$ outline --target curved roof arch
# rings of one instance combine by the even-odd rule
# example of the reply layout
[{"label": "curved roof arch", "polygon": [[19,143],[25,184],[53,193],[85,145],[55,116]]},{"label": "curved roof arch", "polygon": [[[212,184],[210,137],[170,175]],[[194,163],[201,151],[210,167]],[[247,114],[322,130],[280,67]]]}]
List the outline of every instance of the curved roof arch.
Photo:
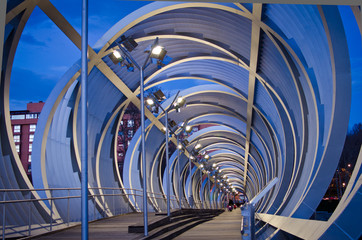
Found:
[{"label": "curved roof arch", "polygon": [[[257,205],[258,212],[290,217],[309,218],[317,206],[330,181],[341,152],[348,121],[345,117],[349,112],[351,83],[348,47],[337,6],[259,4],[154,2],[132,13],[114,25],[93,47],[89,47],[89,73],[88,77],[89,99],[89,186],[92,193],[103,193],[102,187],[119,187],[130,188],[133,193],[142,188],[142,167],[147,169],[147,185],[156,194],[165,194],[165,137],[163,131],[165,114],[154,115],[147,108],[146,149],[147,164],[143,167],[140,161],[140,131],[136,132],[128,148],[123,173],[117,167],[116,142],[120,121],[130,103],[140,108],[139,91],[139,71],[130,72],[110,59],[113,50],[118,49],[121,36],[133,37],[139,45],[130,54],[139,63],[145,58],[144,49],[156,39],[166,48],[172,61],[164,66],[149,65],[145,71],[145,88],[150,91],[155,87],[171,86],[170,93],[177,87],[182,89],[180,94],[186,98],[187,106],[179,113],[174,110],[169,110],[169,118],[175,121],[177,126],[174,130],[177,134],[181,132],[181,124],[185,122],[193,126],[208,126],[190,135],[182,153],[173,152],[169,160],[173,182],[173,196],[187,199],[192,192],[201,200],[208,198],[206,182],[212,181],[212,189],[215,199],[222,199],[225,193],[220,193],[220,184],[207,176],[212,170],[210,164],[214,162],[235,187],[251,200],[273,177],[278,177],[278,183]],[[80,185],[80,88],[79,84],[80,66],[77,62],[62,78],[49,96],[38,124],[38,131],[35,137],[33,157],[34,186],[40,188],[50,188],[61,185],[65,187],[76,187]],[[50,4],[27,0],[18,8],[9,8],[6,23],[7,32],[15,32],[5,36],[4,89],[8,90],[10,72],[15,50],[26,22],[37,3],[51,19],[64,18],[46,7]],[[189,165],[193,149],[197,143],[203,144],[200,152],[205,151],[212,159],[201,170],[202,154]],[[15,144],[5,141],[1,148],[6,156],[10,154],[15,170],[21,165],[16,153]],[[11,137],[11,128],[8,111],[8,100],[6,96],[2,111],[6,128],[1,135]],[[73,28],[68,25],[62,29],[76,44],[80,37]],[[119,200],[119,204],[130,202],[134,209],[140,209],[141,202],[131,198]],[[100,197],[93,202],[95,207],[112,204],[106,198]],[[158,211],[161,204],[158,200],[149,199],[153,210]],[[55,213],[61,216],[65,206],[57,203]],[[19,181],[19,186],[33,187],[28,180]],[[174,98],[170,97],[162,104],[167,109]],[[16,177],[26,177],[22,170],[17,170]],[[179,184],[183,187],[182,193],[176,192]],[[20,14],[20,7],[26,7],[24,14]],[[173,137],[169,140],[176,145],[177,139]],[[109,216],[115,214],[109,210],[105,213]]]}]

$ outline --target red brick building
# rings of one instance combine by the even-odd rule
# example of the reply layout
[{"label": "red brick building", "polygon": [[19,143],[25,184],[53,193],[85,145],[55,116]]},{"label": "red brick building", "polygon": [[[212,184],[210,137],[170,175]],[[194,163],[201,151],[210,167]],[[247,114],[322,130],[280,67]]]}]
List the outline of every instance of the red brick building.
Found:
[{"label": "red brick building", "polygon": [[139,109],[131,103],[127,108],[123,116],[121,121],[117,138],[117,158],[118,166],[122,177],[124,160],[128,146],[135,133],[139,127],[141,118]]},{"label": "red brick building", "polygon": [[40,102],[36,103],[27,103],[27,110],[13,111],[10,112],[10,115],[13,133],[15,145],[23,166],[30,180],[31,180],[31,161],[32,145],[37,122],[41,111],[44,105],[44,102]]}]

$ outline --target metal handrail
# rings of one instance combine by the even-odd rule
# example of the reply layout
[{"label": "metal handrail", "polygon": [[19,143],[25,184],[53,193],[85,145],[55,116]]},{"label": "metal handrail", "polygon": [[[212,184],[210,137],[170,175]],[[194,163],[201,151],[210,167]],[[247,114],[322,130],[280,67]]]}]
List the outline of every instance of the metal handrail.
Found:
[{"label": "metal handrail", "polygon": [[[81,199],[81,194],[73,195],[69,195],[73,191],[81,191],[81,188],[44,188],[40,189],[0,189],[0,196],[2,193],[2,197],[0,200],[0,208],[2,216],[0,220],[2,220],[2,238],[9,237],[30,236],[33,229],[42,229],[45,231],[52,231],[54,226],[62,226],[66,227],[70,225],[70,222],[79,223],[79,221],[70,220],[71,211],[70,211],[71,199]],[[141,211],[139,207],[134,208],[130,200],[126,202],[126,205],[115,205],[115,200],[120,197],[126,197],[130,199],[133,197],[133,201],[143,198],[143,191],[139,189],[108,187],[89,187],[89,189],[93,189],[112,190],[112,193],[106,193],[88,194],[89,199],[95,199],[99,197],[107,197],[107,201],[104,199],[99,203],[94,202],[93,213],[93,220],[106,217],[109,213],[113,215],[137,211]],[[7,205],[14,204],[21,204],[25,204],[24,209],[28,208],[28,219],[26,225],[16,226],[7,226],[6,221]],[[49,218],[41,218],[46,222],[36,223],[33,222],[34,211],[32,210],[36,202],[47,202],[49,209]],[[163,193],[147,192],[148,198],[158,202],[155,211],[166,211],[166,205],[160,204],[160,200],[166,201],[167,196]],[[61,217],[56,214],[57,206],[55,202],[59,200],[68,200],[65,206],[68,212]],[[68,191],[61,196],[38,198],[34,198],[32,194],[35,192],[50,192],[51,195],[58,194],[63,191]],[[12,199],[6,200],[7,197],[11,197],[9,193],[15,193],[20,191],[24,196],[29,193],[29,199]],[[175,196],[170,196],[170,201],[177,203],[173,206],[178,209],[178,198]],[[191,207],[186,199],[182,199],[182,207]],[[194,201],[194,208],[202,208],[202,205],[200,201]],[[116,194],[115,190],[120,191]],[[113,197],[112,200],[108,197]]]}]

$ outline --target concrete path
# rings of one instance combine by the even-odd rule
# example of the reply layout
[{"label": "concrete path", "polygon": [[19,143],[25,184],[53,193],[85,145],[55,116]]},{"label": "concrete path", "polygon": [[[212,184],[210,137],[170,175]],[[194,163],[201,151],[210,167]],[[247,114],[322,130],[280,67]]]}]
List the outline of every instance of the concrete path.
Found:
[{"label": "concrete path", "polygon": [[[128,226],[133,225],[142,221],[143,217],[143,213],[131,213],[118,216],[100,220],[89,223],[89,239],[108,239],[106,240],[121,239],[128,240],[139,239],[143,237],[143,234],[133,234],[128,233]],[[43,240],[47,239],[52,240],[77,240],[81,239],[81,225],[73,227],[55,232],[50,233],[41,236],[29,238],[30,239],[39,239]],[[153,213],[149,213],[149,220],[150,220],[156,217]]]},{"label": "concrete path", "polygon": [[[187,239],[200,240],[198,239],[219,240],[226,239],[230,240],[235,239],[241,240],[240,228],[241,216],[240,209],[236,209],[231,212],[227,211],[214,218],[215,219],[202,224],[201,224],[193,228],[176,238],[177,240]],[[106,219],[96,221],[89,223],[89,239],[104,239],[111,240],[115,239],[130,240],[141,239],[144,234],[128,233],[128,226],[142,222],[143,218],[143,213],[131,213]],[[50,233],[45,235],[23,239],[39,239],[43,240],[47,239],[52,240],[77,240],[81,239],[81,225]],[[150,222],[159,218],[163,218],[165,216],[157,216],[153,213],[149,213],[149,222]]]},{"label": "concrete path", "polygon": [[199,225],[182,234],[174,239],[181,240],[186,240],[190,239],[195,240],[226,240],[224,239],[231,240],[240,240],[241,238],[240,227],[241,229],[241,212],[240,208],[236,208],[232,212],[226,211],[213,219],[213,220],[207,222]]}]

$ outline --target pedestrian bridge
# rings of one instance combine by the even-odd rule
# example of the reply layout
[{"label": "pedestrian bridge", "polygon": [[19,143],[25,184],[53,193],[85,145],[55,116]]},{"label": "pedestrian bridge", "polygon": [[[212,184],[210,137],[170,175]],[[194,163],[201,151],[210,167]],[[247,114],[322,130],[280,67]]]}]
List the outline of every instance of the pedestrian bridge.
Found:
[{"label": "pedestrian bridge", "polygon": [[[141,212],[146,225],[159,213],[170,213],[180,208],[211,209],[224,208],[228,198],[251,200],[263,192],[261,198],[253,204],[255,212],[255,232],[258,239],[286,239],[290,236],[308,239],[358,239],[361,234],[361,154],[339,205],[330,219],[325,222],[310,220],[330,183],[338,164],[347,131],[351,102],[351,68],[349,52],[353,47],[349,44],[344,27],[345,19],[338,4],[348,4],[349,19],[353,20],[357,35],[361,37],[361,8],[353,1],[333,1],[336,5],[323,5],[324,1],[292,1],[299,4],[269,3],[278,1],[242,2],[180,2],[158,1],[144,6],[120,20],[104,34],[95,45],[83,49],[83,69],[78,61],[61,77],[47,99],[39,119],[32,147],[32,182],[28,179],[18,154],[9,115],[9,89],[14,57],[25,26],[34,10],[40,10],[48,19],[77,49],[81,49],[81,36],[54,1],[46,0],[0,1],[1,66],[0,135],[0,220],[3,238],[33,235],[75,225],[81,221],[81,206],[87,206],[82,217],[92,222],[89,226],[90,239],[109,235],[128,236],[122,222],[138,221]],[[230,213],[225,212],[179,236],[178,239],[212,239],[220,234],[234,233],[240,237],[242,215],[238,209]],[[122,162],[118,162],[118,150],[126,146],[117,140],[125,135],[122,129],[126,124],[123,120],[131,104],[141,111],[130,120],[140,120],[142,127],[126,134],[133,137],[127,144],[128,149]],[[79,226],[53,233],[50,238],[79,238]],[[275,184],[264,191],[275,178]]]}]

